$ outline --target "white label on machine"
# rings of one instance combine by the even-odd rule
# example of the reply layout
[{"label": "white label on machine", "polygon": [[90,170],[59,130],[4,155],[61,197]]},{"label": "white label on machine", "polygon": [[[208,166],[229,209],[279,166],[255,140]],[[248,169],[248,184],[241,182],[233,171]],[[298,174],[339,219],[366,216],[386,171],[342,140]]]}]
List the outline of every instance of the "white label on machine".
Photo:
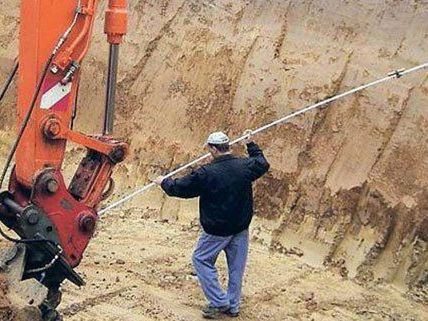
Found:
[{"label": "white label on machine", "polygon": [[71,82],[65,85],[65,86],[60,83],[57,84],[42,95],[41,102],[40,108],[43,109],[49,109],[53,107],[54,106],[66,96],[71,92],[72,84]]}]

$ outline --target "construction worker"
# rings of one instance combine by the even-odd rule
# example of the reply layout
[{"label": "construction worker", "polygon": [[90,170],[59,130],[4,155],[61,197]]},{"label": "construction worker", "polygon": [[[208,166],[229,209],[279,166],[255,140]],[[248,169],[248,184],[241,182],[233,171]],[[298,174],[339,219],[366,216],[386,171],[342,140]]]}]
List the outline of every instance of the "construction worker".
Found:
[{"label": "construction worker", "polygon": [[[239,316],[242,282],[247,259],[249,236],[248,230],[253,214],[253,202],[252,183],[266,173],[269,168],[269,164],[265,158],[261,149],[251,140],[251,131],[245,131],[246,137],[245,142],[249,156],[248,158],[240,158],[231,154],[228,136],[221,132],[212,133],[207,139],[206,146],[213,157],[213,161],[188,175],[177,179],[165,178],[161,176],[154,180],[170,196],[185,198],[200,197],[200,220],[203,230],[195,249],[192,258],[194,268],[205,296],[209,303],[202,311],[203,318],[216,319],[224,315],[235,317]],[[218,256],[223,249],[226,254],[229,278],[227,292],[224,292],[218,280],[217,270],[215,264]]]}]

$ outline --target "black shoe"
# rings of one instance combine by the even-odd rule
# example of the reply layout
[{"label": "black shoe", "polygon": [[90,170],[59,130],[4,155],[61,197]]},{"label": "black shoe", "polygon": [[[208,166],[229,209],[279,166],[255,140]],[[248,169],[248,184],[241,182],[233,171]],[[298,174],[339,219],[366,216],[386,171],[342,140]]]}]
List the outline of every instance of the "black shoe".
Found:
[{"label": "black shoe", "polygon": [[229,306],[217,307],[213,307],[209,305],[202,309],[202,314],[203,318],[208,319],[217,319],[221,318],[221,315],[227,313],[230,309],[230,307]]},{"label": "black shoe", "polygon": [[239,311],[237,312],[232,312],[230,309],[222,313],[229,317],[234,318],[239,317]]}]

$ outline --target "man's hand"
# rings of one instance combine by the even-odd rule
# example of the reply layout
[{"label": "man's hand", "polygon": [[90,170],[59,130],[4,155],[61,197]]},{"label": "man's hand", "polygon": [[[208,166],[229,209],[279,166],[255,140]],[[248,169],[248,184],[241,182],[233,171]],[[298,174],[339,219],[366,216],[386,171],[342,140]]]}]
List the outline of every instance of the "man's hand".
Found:
[{"label": "man's hand", "polygon": [[249,129],[244,131],[243,136],[247,136],[246,137],[243,141],[244,144],[246,145],[252,142],[253,142],[252,135],[252,130]]},{"label": "man's hand", "polygon": [[152,182],[158,185],[161,185],[164,179],[164,176],[158,176],[158,177],[152,180]]}]

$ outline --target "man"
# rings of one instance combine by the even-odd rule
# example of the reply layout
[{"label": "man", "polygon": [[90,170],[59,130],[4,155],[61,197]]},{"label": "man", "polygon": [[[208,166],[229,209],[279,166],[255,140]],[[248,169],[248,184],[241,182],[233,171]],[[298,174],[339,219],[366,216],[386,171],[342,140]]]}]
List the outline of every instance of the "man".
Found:
[{"label": "man", "polygon": [[[194,268],[203,291],[209,303],[207,307],[202,310],[203,317],[209,319],[217,319],[223,314],[233,317],[239,316],[242,282],[247,258],[249,237],[248,230],[252,218],[253,207],[252,183],[268,171],[269,165],[258,145],[251,140],[251,131],[246,131],[246,144],[249,158],[239,158],[232,155],[229,145],[229,138],[222,132],[213,133],[208,138],[206,145],[213,157],[213,161],[192,172],[190,175],[177,179],[159,177],[155,180],[169,196],[184,198],[200,197],[200,220],[203,230],[192,258]],[[215,264],[218,256],[223,249],[226,254],[229,278],[227,293],[223,291],[219,282]]]}]

